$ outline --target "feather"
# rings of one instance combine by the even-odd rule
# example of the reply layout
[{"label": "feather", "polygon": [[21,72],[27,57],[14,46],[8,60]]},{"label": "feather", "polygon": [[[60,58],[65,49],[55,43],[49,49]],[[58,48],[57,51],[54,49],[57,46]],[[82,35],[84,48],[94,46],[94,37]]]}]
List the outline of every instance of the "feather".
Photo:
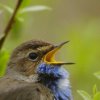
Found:
[{"label": "feather", "polygon": [[50,88],[53,93],[55,97],[55,100],[73,100],[72,97],[70,85],[68,78],[69,78],[69,74],[68,73],[65,69],[58,65],[51,65],[44,63],[42,63],[42,65],[41,63],[37,69],[37,73],[39,74],[39,79],[38,79],[40,83],[41,83],[47,87]]},{"label": "feather", "polygon": [[10,77],[6,77],[1,79],[0,80],[0,100],[53,100],[53,96],[48,88],[47,88],[41,84],[37,83],[28,83],[24,81],[19,81],[14,79],[8,78]]}]

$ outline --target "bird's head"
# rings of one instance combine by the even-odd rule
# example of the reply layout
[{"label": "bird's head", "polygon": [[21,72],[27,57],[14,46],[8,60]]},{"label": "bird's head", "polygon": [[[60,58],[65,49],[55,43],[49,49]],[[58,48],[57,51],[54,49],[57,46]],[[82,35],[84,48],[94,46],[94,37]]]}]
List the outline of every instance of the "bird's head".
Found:
[{"label": "bird's head", "polygon": [[16,48],[15,49],[12,54],[9,61],[6,75],[9,77],[10,75],[10,77],[18,80],[22,80],[28,82],[38,82],[42,84],[50,89],[51,89],[52,93],[53,93],[56,100],[72,100],[71,92],[69,83],[68,79],[68,75],[67,71],[63,68],[62,69],[61,65],[66,64],[74,64],[72,63],[68,63],[57,61],[55,59],[55,55],[60,48],[65,44],[68,42],[68,41],[61,43],[58,45],[53,45],[53,44],[41,41],[35,41],[31,40],[31,41],[26,42],[22,44]]},{"label": "bird's head", "polygon": [[72,63],[68,63],[60,62],[55,60],[55,55],[58,50],[65,44],[69,41],[65,42],[64,42],[57,46],[53,45],[53,44],[42,41],[35,41],[31,40],[31,41],[26,42],[17,47],[13,52],[10,58],[10,60],[8,64],[8,68],[12,69],[26,76],[34,75],[36,73],[36,69],[40,63],[43,63],[55,65],[70,64]]}]

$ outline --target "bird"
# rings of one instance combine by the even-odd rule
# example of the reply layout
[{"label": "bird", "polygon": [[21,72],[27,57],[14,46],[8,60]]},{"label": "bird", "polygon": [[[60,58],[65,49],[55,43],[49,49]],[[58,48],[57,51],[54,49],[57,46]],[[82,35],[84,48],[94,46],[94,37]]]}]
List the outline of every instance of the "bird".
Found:
[{"label": "bird", "polygon": [[63,42],[58,45],[54,45],[54,44],[39,40],[30,40],[21,44],[14,49],[8,62],[7,68],[4,76],[0,78],[0,100],[73,100],[72,91],[71,93],[71,88],[69,80],[69,74],[65,68],[64,69],[63,65],[68,65],[75,64],[71,62],[67,62],[67,63],[55,60],[55,58],[56,54],[63,45],[69,42],[70,41],[67,41]]}]

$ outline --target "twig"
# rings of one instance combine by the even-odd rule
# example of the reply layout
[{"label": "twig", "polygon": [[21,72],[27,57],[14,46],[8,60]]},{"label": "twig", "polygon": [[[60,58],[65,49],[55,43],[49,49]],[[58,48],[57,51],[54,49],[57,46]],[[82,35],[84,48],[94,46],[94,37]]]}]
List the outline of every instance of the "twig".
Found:
[{"label": "twig", "polygon": [[0,43],[0,50],[1,50],[5,41],[5,40],[7,37],[11,29],[14,22],[15,17],[21,4],[23,0],[18,0],[17,4],[13,13],[4,31],[4,36],[1,38]]}]

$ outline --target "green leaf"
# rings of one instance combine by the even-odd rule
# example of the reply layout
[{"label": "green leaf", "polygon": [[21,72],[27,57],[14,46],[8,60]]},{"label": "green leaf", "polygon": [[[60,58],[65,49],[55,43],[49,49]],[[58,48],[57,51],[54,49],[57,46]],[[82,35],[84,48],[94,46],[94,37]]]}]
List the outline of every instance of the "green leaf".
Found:
[{"label": "green leaf", "polygon": [[92,100],[91,96],[86,92],[82,90],[79,90],[77,91],[84,100]]},{"label": "green leaf", "polygon": [[9,59],[9,55],[8,52],[3,50],[3,51],[0,52],[0,76],[4,75],[7,63],[8,59]]},{"label": "green leaf", "polygon": [[21,8],[25,8],[27,6],[31,4],[31,0],[24,0],[22,3]]},{"label": "green leaf", "polygon": [[11,14],[13,13],[13,9],[10,7],[6,5],[0,4],[0,8],[1,6],[3,8]]},{"label": "green leaf", "polygon": [[93,87],[93,94],[94,96],[97,92],[97,86],[95,84]]},{"label": "green leaf", "polygon": [[100,71],[93,74],[96,76],[99,80],[100,78]]},{"label": "green leaf", "polygon": [[94,99],[92,100],[100,100],[100,92],[99,92],[94,95]]},{"label": "green leaf", "polygon": [[46,6],[39,5],[37,6],[32,6],[24,8],[19,11],[19,14],[21,14],[29,12],[41,11],[46,10],[51,10],[51,8]]},{"label": "green leaf", "polygon": [[20,22],[24,22],[24,18],[20,17],[16,17],[16,19]]}]

